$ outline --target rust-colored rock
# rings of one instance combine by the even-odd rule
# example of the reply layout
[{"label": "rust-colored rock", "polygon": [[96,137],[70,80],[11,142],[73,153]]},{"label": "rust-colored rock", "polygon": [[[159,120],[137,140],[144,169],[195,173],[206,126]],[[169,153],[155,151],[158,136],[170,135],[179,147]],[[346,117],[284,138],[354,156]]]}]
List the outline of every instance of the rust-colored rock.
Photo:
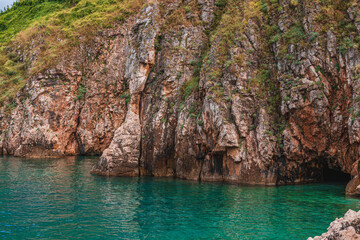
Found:
[{"label": "rust-colored rock", "polygon": [[[0,143],[3,154],[31,157],[56,156],[88,154],[101,156],[92,173],[111,176],[163,176],[194,180],[268,185],[297,184],[322,181],[325,168],[347,173],[352,178],[345,192],[351,195],[358,195],[360,182],[358,158],[360,158],[360,80],[360,60],[355,42],[360,30],[357,19],[360,12],[355,1],[349,1],[344,5],[323,6],[319,1],[300,1],[295,5],[288,1],[279,1],[281,8],[271,1],[264,10],[252,1],[229,1],[226,6],[212,0],[190,1],[151,1],[143,7],[140,13],[99,33],[93,45],[81,47],[60,61],[57,67],[30,79],[19,93],[15,108],[7,115],[4,108],[1,115],[2,134]],[[342,32],[343,27],[334,22],[331,30],[321,15],[332,9],[348,24],[348,32]]]}]

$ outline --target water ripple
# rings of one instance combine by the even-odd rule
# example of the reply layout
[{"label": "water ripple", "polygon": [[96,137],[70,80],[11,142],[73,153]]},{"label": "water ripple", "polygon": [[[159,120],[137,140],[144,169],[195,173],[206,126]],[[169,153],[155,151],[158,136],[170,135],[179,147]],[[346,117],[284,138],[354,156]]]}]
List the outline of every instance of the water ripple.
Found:
[{"label": "water ripple", "polygon": [[213,183],[201,183],[159,178],[107,178],[90,175],[89,171],[97,159],[92,157],[49,159],[35,160],[12,158],[0,158],[0,239],[305,239],[309,236],[318,235],[325,231],[329,224],[334,218],[342,216],[349,208],[360,210],[360,200],[344,197],[344,184],[316,184],[301,186],[287,186],[275,188],[263,187],[246,187]]}]

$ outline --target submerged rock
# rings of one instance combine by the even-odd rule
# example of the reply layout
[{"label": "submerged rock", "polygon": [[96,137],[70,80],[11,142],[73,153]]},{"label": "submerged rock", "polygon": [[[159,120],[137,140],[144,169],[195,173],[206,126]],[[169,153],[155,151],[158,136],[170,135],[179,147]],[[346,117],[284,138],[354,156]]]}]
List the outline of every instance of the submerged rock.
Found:
[{"label": "submerged rock", "polygon": [[329,227],[327,232],[319,236],[312,238],[308,238],[308,240],[356,240],[360,239],[360,211],[356,212],[352,210],[349,210],[345,215],[345,216],[332,222]]}]

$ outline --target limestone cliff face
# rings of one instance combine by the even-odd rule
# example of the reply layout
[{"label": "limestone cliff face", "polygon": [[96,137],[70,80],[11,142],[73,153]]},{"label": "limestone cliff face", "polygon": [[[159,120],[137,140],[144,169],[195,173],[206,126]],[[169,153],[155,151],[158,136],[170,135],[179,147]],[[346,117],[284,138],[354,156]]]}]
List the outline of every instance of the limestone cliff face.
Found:
[{"label": "limestone cliff face", "polygon": [[62,59],[58,66],[28,80],[26,87],[19,92],[15,108],[8,114],[3,110],[1,123],[2,135],[1,139],[2,153],[20,156],[55,156],[85,154],[102,154],[92,173],[115,176],[173,176],[184,179],[272,185],[314,182],[322,179],[324,168],[336,169],[352,175],[352,179],[347,188],[348,194],[359,194],[360,116],[359,91],[360,63],[358,50],[360,6],[358,1],[309,1],[305,0],[253,1],[176,0],[172,1],[153,1],[146,4],[138,15],[133,16],[109,29],[99,33],[94,43],[79,48]]}]

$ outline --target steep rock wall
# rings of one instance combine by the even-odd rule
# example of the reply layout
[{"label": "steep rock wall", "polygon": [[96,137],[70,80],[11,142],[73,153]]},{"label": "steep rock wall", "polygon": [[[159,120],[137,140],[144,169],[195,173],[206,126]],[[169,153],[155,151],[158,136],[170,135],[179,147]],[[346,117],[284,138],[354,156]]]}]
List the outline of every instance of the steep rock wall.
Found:
[{"label": "steep rock wall", "polygon": [[96,41],[89,46],[82,46],[75,52],[71,53],[55,68],[28,80],[26,87],[19,92],[15,107],[8,115],[3,108],[1,126],[3,131],[1,141],[2,153],[20,156],[55,156],[85,154],[102,154],[92,173],[115,176],[173,176],[186,179],[272,185],[301,183],[321,181],[325,167],[350,174],[352,179],[347,188],[347,194],[359,194],[359,100],[359,74],[358,37],[360,29],[358,1],[273,1],[218,1],[208,0],[178,1],[150,1],[142,9],[140,13],[113,27],[98,34]]}]

